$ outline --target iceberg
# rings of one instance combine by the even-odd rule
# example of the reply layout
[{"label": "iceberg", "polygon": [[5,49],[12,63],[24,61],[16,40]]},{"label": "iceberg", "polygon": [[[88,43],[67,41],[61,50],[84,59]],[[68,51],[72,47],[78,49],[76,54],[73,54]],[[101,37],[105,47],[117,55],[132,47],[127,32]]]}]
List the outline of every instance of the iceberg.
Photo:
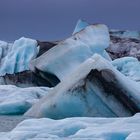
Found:
[{"label": "iceberg", "polygon": [[118,70],[126,76],[133,80],[137,82],[140,82],[140,63],[137,58],[131,57],[121,57],[123,58],[114,59],[116,60],[112,61],[112,63],[116,68]]},{"label": "iceberg", "polygon": [[103,140],[139,140],[140,136],[139,129],[140,131],[140,113],[135,115],[131,117],[119,118],[96,118],[82,117],[68,118],[60,120],[53,120],[48,118],[34,119],[27,119],[18,124],[12,131],[5,133],[0,133],[0,138],[3,140],[47,140],[45,139],[52,140]]},{"label": "iceberg", "polygon": [[19,72],[21,72],[25,70],[29,70],[29,63],[32,59],[36,58],[37,55],[39,51],[39,47],[37,47],[37,41],[32,39],[22,37],[18,40],[17,40],[12,44],[8,45],[6,42],[1,42],[0,45],[0,57],[1,55],[0,64],[0,76],[3,76],[7,74],[13,74]]},{"label": "iceberg", "polygon": [[37,40],[37,41],[39,48],[39,52],[37,56],[38,57],[45,53],[46,52],[50,49],[54,47],[54,46],[58,44],[58,42],[56,41],[49,42],[45,41],[41,41]]},{"label": "iceberg", "polygon": [[52,88],[42,87],[36,87],[20,88],[13,85],[0,85],[0,115],[16,115],[23,114],[35,103],[42,97],[48,94],[48,93],[51,89]]},{"label": "iceberg", "polygon": [[82,117],[86,116],[107,117],[113,117],[130,116],[140,111],[140,94],[139,84],[136,82],[131,80],[118,71],[110,62],[97,54],[96,54],[81,64],[74,72],[70,74],[64,79],[51,91],[50,91],[49,95],[42,98],[28,110],[25,114],[25,116],[40,117],[47,117],[55,119],[60,119],[68,117]]},{"label": "iceberg", "polygon": [[109,34],[107,26],[100,24],[96,25],[92,25],[88,26],[83,30],[75,34],[69,38],[65,40],[58,43],[58,45],[57,45],[39,57],[31,61],[30,66],[30,70],[34,71],[35,73],[36,69],[42,72],[45,72],[54,75],[57,80],[57,77],[60,81],[66,77],[71,74],[71,72],[75,70],[79,65],[89,58],[95,53],[97,53],[105,57],[107,57],[106,59],[108,59],[108,56],[105,54],[104,50],[109,46],[110,40]]}]

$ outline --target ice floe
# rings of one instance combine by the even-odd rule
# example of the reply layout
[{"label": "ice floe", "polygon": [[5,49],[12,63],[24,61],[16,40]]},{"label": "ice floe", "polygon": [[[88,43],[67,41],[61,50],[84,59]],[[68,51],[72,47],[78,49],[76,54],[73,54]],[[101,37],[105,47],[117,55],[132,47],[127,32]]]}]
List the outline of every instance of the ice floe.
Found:
[{"label": "ice floe", "polygon": [[140,136],[140,114],[136,114],[135,116],[123,118],[92,118],[84,117],[68,118],[60,120],[54,120],[46,118],[38,119],[29,119],[25,120],[17,125],[12,131],[5,133],[0,133],[0,138],[3,140],[55,140],[105,140],[139,140]]},{"label": "ice floe", "polygon": [[42,97],[45,95],[47,95],[50,89],[51,88],[43,87],[35,87],[21,88],[11,85],[0,85],[0,115],[4,115],[9,114],[14,115],[14,114],[16,115],[25,113],[28,109]]}]

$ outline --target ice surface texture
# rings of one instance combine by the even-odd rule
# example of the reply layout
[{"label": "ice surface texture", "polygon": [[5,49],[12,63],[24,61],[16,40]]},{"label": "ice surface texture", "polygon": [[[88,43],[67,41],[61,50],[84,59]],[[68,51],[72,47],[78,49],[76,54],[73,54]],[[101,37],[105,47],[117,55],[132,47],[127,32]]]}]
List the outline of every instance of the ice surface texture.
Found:
[{"label": "ice surface texture", "polygon": [[140,136],[140,114],[136,114],[135,116],[126,118],[90,118],[84,117],[72,118],[68,118],[61,120],[54,120],[46,118],[38,119],[29,119],[24,121],[17,125],[17,127],[11,131],[6,133],[0,133],[0,138],[3,140],[84,140],[135,140],[139,140]]}]

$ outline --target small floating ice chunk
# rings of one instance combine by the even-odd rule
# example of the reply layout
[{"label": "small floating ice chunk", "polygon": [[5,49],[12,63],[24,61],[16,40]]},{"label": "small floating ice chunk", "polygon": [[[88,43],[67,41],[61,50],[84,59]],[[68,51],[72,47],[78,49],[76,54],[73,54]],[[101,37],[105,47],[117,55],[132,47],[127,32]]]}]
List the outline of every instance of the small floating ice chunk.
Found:
[{"label": "small floating ice chunk", "polygon": [[78,20],[78,21],[74,30],[73,34],[74,34],[80,31],[86,27],[90,25],[86,22],[82,20]]},{"label": "small floating ice chunk", "polygon": [[20,88],[15,86],[9,85],[0,85],[0,114],[4,115],[9,114],[16,114],[16,115],[25,113],[29,108],[41,98],[45,95],[47,95],[50,88],[44,87],[36,87]]},{"label": "small floating ice chunk", "polygon": [[123,58],[114,59],[116,60],[112,61],[112,64],[122,73],[126,76],[135,81],[140,82],[140,63],[137,58],[131,57],[121,57]]}]

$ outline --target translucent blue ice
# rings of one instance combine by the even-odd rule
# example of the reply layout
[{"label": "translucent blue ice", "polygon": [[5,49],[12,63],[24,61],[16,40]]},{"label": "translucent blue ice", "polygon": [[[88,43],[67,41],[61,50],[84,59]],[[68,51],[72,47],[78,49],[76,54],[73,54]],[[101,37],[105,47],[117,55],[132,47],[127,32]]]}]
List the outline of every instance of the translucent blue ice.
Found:
[{"label": "translucent blue ice", "polygon": [[126,76],[127,76],[131,79],[135,81],[140,82],[140,62],[136,59],[138,58],[130,57],[122,57],[124,58],[119,58],[113,61],[112,62],[113,65],[122,73]]},{"label": "translucent blue ice", "polygon": [[17,115],[25,113],[28,109],[42,97],[45,95],[47,95],[50,88],[44,87],[34,87],[22,88],[11,85],[0,85],[0,115],[12,115],[16,114]]},{"label": "translucent blue ice", "polygon": [[[100,71],[106,80],[112,84],[117,86],[116,90],[120,89],[126,91],[123,93],[118,93],[118,97],[124,94],[125,96],[129,98],[134,101],[139,109],[140,107],[140,94],[139,83],[131,80],[118,71],[111,63],[99,55],[95,54],[85,61],[75,69],[72,73],[68,73],[68,75],[53,89],[49,95],[44,97],[31,108],[26,114],[27,116],[40,117],[47,117],[55,119],[59,119],[68,117],[85,116],[95,116],[97,117],[102,116],[106,117],[121,116],[130,116],[131,114],[123,104],[124,104],[122,101],[117,99],[115,94],[113,90],[109,92],[109,91],[102,89],[107,89],[111,86],[109,85],[103,88],[103,84],[102,84],[100,76],[97,76],[100,78],[96,81],[93,77],[96,75],[95,71]],[[92,73],[89,72],[93,71]],[[61,71],[62,73],[62,68]],[[90,73],[90,77],[89,74]]]},{"label": "translucent blue ice", "polygon": [[80,31],[86,27],[90,25],[86,22],[82,20],[78,20],[78,21],[73,33],[74,34]]},{"label": "translucent blue ice", "polygon": [[[24,71],[25,70],[29,70],[29,62],[37,56],[39,49],[37,46],[37,41],[35,40],[22,37],[18,40],[16,40],[13,44],[9,46],[4,42],[0,44],[0,54],[1,58],[0,69],[0,76],[2,76],[6,74],[11,74]],[[7,50],[6,48],[7,46]]]}]

